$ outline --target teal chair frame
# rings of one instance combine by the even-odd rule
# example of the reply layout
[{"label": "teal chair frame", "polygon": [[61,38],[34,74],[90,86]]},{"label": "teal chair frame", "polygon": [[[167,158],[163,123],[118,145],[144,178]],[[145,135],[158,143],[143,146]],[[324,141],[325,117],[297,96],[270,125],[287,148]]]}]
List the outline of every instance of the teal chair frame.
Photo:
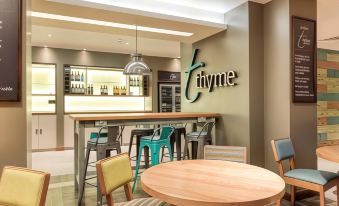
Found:
[{"label": "teal chair frame", "polygon": [[[142,153],[144,147],[148,147],[150,149],[151,155],[151,165],[154,166],[159,164],[160,152],[161,148],[166,147],[167,147],[168,151],[170,155],[170,160],[173,161],[173,157],[170,140],[171,135],[174,133],[175,129],[173,126],[166,126],[155,129],[153,135],[151,136],[146,136],[141,138],[138,157],[137,161],[135,174],[134,177],[134,182],[132,190],[134,192],[135,187],[139,171],[140,164]],[[161,133],[158,135],[156,134]]]}]

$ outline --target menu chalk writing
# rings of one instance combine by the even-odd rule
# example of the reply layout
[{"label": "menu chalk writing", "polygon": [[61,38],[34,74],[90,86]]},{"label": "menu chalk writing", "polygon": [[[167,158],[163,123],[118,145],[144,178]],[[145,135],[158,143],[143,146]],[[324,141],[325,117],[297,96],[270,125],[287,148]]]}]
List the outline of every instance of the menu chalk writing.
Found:
[{"label": "menu chalk writing", "polygon": [[21,0],[0,0],[0,101],[20,101],[21,87],[21,44]]},{"label": "menu chalk writing", "polygon": [[316,22],[312,20],[305,19],[298,17],[293,17],[293,34],[292,38],[293,44],[293,53],[292,57],[293,69],[293,78],[292,82],[293,88],[293,102],[297,102],[312,103],[316,102],[316,83],[315,56],[315,40]]}]

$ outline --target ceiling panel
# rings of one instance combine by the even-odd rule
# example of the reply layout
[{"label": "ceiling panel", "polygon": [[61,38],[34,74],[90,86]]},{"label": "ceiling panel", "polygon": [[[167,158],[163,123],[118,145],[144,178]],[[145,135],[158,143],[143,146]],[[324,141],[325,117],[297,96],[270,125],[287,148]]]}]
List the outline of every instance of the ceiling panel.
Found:
[{"label": "ceiling panel", "polygon": [[[76,49],[80,50],[85,49],[91,51],[96,51],[118,53],[123,53],[130,54],[135,52],[136,39],[132,36],[120,35],[114,35],[106,33],[93,32],[89,31],[51,27],[32,25],[32,45],[44,47],[45,46],[56,48]],[[180,43],[176,41],[171,41],[155,39],[142,38],[138,38],[138,51],[145,55],[152,56],[170,57],[175,58],[180,57]]]}]

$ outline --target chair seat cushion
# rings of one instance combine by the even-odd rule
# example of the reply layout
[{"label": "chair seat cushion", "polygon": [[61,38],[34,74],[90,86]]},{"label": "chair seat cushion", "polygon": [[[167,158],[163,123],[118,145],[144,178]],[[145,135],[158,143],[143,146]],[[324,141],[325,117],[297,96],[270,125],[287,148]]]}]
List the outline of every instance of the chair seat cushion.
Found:
[{"label": "chair seat cushion", "polygon": [[325,185],[326,184],[330,181],[334,179],[339,176],[338,174],[330,172],[318,170],[306,169],[293,169],[295,170],[291,170],[285,173],[285,176],[291,178],[305,181],[321,185]]},{"label": "chair seat cushion", "polygon": [[131,201],[127,202],[117,203],[113,205],[117,206],[171,206],[171,204],[167,203],[157,199],[153,198],[138,198],[140,199],[135,199]]}]

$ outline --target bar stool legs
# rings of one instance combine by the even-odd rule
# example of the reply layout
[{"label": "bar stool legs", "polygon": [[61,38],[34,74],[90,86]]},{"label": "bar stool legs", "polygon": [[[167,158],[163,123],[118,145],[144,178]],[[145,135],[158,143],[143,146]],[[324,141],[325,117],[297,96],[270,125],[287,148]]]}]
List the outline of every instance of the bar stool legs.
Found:
[{"label": "bar stool legs", "polygon": [[135,173],[134,176],[134,181],[132,189],[132,192],[134,192],[136,184],[139,171],[140,167],[141,156],[142,154],[142,150],[146,148],[150,148],[151,152],[151,156],[152,166],[158,165],[160,162],[159,163],[160,153],[160,149],[164,147],[165,146],[168,148],[170,157],[170,160],[173,161],[173,158],[171,146],[170,142],[165,143],[167,144],[162,145],[152,144],[150,145],[141,143],[140,146],[140,152],[138,156]]}]

